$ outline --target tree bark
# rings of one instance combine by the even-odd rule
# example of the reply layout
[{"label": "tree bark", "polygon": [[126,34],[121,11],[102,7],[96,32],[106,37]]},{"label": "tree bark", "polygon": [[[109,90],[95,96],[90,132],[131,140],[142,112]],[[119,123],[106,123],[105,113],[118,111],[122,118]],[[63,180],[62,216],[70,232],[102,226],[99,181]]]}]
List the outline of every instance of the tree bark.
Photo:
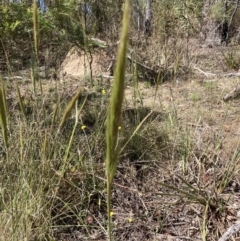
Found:
[{"label": "tree bark", "polygon": [[152,0],[146,0],[146,10],[145,25],[145,35],[147,36],[151,36],[152,32]]},{"label": "tree bark", "polygon": [[[228,6],[226,0],[205,0],[203,7],[202,14],[203,18],[202,29],[201,35],[202,33],[202,39],[206,45],[207,44],[210,48],[210,46],[221,45],[225,43],[227,44],[228,42],[228,28],[229,30],[227,15]],[[213,16],[215,15],[217,11],[221,12],[223,16],[217,16],[219,17]],[[214,6],[216,7],[215,10],[215,14],[213,11]]]}]

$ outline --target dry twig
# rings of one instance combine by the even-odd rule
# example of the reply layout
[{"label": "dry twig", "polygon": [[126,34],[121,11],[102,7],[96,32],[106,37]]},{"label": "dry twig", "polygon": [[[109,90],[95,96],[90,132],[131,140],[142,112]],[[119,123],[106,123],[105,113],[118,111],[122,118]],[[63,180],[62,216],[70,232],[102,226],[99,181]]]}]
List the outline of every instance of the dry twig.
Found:
[{"label": "dry twig", "polygon": [[224,234],[218,241],[224,241],[228,240],[231,236],[237,233],[240,229],[240,221],[237,222],[228,229]]},{"label": "dry twig", "polygon": [[227,100],[233,99],[240,95],[240,85],[239,85],[231,91],[223,98],[224,100],[225,101],[229,101]]}]

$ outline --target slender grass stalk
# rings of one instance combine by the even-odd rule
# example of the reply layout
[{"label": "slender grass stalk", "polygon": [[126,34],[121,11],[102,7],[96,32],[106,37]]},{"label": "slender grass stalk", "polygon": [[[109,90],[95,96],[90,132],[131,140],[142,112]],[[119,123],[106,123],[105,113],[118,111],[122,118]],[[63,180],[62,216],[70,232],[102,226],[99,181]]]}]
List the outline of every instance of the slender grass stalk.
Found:
[{"label": "slender grass stalk", "polygon": [[8,113],[7,108],[6,99],[6,95],[4,83],[0,77],[2,91],[3,95],[3,101],[6,114],[6,117]]},{"label": "slender grass stalk", "polygon": [[66,120],[69,116],[71,112],[71,111],[73,108],[80,95],[82,94],[82,88],[79,88],[78,90],[67,106],[62,118],[59,126],[58,131],[61,129]]},{"label": "slender grass stalk", "polygon": [[[37,77],[36,72],[38,72],[39,54],[40,37],[39,36],[39,20],[37,2],[38,1],[34,0],[33,3],[33,29],[34,45],[35,57],[32,62],[31,73],[31,77],[33,88],[34,95],[36,96],[36,81]],[[42,95],[42,90],[41,81],[40,84],[41,93]]]},{"label": "slender grass stalk", "polygon": [[128,140],[121,149],[119,153],[120,154],[126,147],[133,137],[138,131],[150,116],[153,112],[154,111],[150,111],[150,113],[146,116],[145,117],[141,122],[135,129],[133,133]]},{"label": "slender grass stalk", "polygon": [[[10,174],[10,169],[9,160],[10,162],[9,153],[9,145],[8,141],[7,124],[7,114],[6,97],[4,85],[0,75],[0,126],[2,130],[2,135],[6,151],[6,158],[7,166],[7,170]],[[10,205],[12,214],[14,213],[13,208],[12,198],[13,196],[13,190],[10,186],[9,190],[10,196]],[[14,230],[14,225],[12,221],[11,225],[13,230]],[[12,176],[10,175],[9,175],[10,177]]]},{"label": "slender grass stalk", "polygon": [[26,114],[24,106],[22,97],[18,86],[16,82],[15,84],[15,86],[17,93],[18,97],[18,101],[20,106],[21,111],[25,119],[26,119]]},{"label": "slender grass stalk", "polygon": [[1,83],[0,92],[0,124],[1,126],[3,139],[6,150],[7,158],[8,156],[8,142],[7,125],[7,113],[6,102],[5,89],[3,83]]},{"label": "slender grass stalk", "polygon": [[159,85],[162,81],[162,75],[161,70],[158,74],[158,76],[156,82],[155,92],[154,97],[154,104],[155,106],[158,91],[159,87]]},{"label": "slender grass stalk", "polygon": [[194,202],[196,202],[204,206],[206,206],[208,200],[206,196],[208,195],[203,196],[205,195],[201,193],[201,194],[196,193],[189,189],[190,190],[182,190],[171,185],[170,185],[160,182],[157,183],[171,190],[176,191],[175,195],[180,197],[184,197]]},{"label": "slender grass stalk", "polygon": [[201,230],[202,240],[205,241],[207,240],[207,221],[209,208],[208,201],[205,207],[203,219],[202,228]]},{"label": "slender grass stalk", "polygon": [[79,102],[75,101],[76,112],[75,119],[75,124],[73,129],[72,132],[68,145],[66,149],[65,155],[64,158],[64,163],[66,163],[68,158],[70,149],[73,141],[75,130],[76,132],[77,123],[78,125],[79,116],[82,111],[83,108],[86,102],[87,97],[86,99],[85,97],[85,99],[81,106],[79,110],[78,111],[77,103]]},{"label": "slender grass stalk", "polygon": [[[61,122],[60,126],[62,126],[68,116],[70,112],[74,106],[74,104],[76,109],[75,116],[75,122],[68,144],[66,148],[65,153],[63,160],[63,164],[61,170],[60,176],[58,184],[59,185],[61,179],[60,178],[64,176],[67,164],[67,162],[71,146],[72,146],[73,141],[75,132],[78,124],[79,116],[81,113],[86,102],[87,98],[86,96],[79,110],[78,109],[78,98],[80,94],[81,92],[82,94],[82,89],[79,89],[78,91],[72,99],[67,107]],[[58,131],[59,131],[61,127],[59,127]]]},{"label": "slender grass stalk", "polygon": [[[132,58],[131,66],[132,64],[132,74],[133,78],[132,76],[133,80],[133,91],[134,103],[134,107],[136,107],[137,101],[138,84],[138,67],[136,62],[135,64]],[[135,55],[134,58],[136,57]],[[133,56],[131,57],[133,58]]]},{"label": "slender grass stalk", "polygon": [[36,80],[34,70],[34,66],[32,63],[31,70],[31,77],[33,92],[34,96],[36,96]]},{"label": "slender grass stalk", "polygon": [[21,122],[19,125],[19,137],[20,151],[20,163],[23,164],[23,159],[24,161],[23,157],[24,149],[23,132],[23,127]]},{"label": "slender grass stalk", "polygon": [[185,189],[180,189],[177,187],[160,182],[157,183],[167,188],[176,192],[175,195],[179,196],[180,197],[187,198],[187,199],[200,204],[204,206],[204,207],[208,207],[212,209],[216,209],[220,207],[220,203],[216,201],[217,200],[213,197],[210,197],[206,191],[196,188],[192,185],[179,176],[178,177],[187,187],[183,188]]},{"label": "slender grass stalk", "polygon": [[173,70],[174,78],[175,78],[179,69],[180,63],[182,58],[182,54],[180,53],[181,54],[177,55],[174,67],[174,72]]},{"label": "slender grass stalk", "polygon": [[115,73],[114,78],[114,82],[110,104],[110,108],[108,113],[107,122],[107,128],[106,132],[107,146],[106,169],[107,189],[107,195],[108,229],[108,240],[111,241],[112,239],[111,214],[111,194],[112,184],[115,173],[118,160],[119,147],[118,142],[118,133],[121,121],[121,114],[122,104],[124,96],[124,84],[125,74],[126,58],[127,50],[128,34],[130,14],[130,1],[126,0],[125,5],[123,17],[122,30],[121,36],[120,43],[118,50]]},{"label": "slender grass stalk", "polygon": [[51,124],[51,128],[52,130],[56,119],[59,108],[60,102],[60,97],[57,102],[54,110],[52,119]]},{"label": "slender grass stalk", "polygon": [[39,29],[38,12],[37,2],[38,1],[34,0],[33,5],[33,25],[34,41],[35,53],[37,61],[39,60],[39,45],[40,41],[39,34]]},{"label": "slender grass stalk", "polygon": [[230,161],[226,166],[226,167],[224,171],[223,178],[222,176],[221,181],[219,185],[218,190],[217,190],[220,195],[223,191],[224,191],[228,184],[229,184],[230,180],[232,180],[232,176],[234,172],[235,168],[239,161],[240,151],[240,149],[237,149],[233,155],[231,160]]}]

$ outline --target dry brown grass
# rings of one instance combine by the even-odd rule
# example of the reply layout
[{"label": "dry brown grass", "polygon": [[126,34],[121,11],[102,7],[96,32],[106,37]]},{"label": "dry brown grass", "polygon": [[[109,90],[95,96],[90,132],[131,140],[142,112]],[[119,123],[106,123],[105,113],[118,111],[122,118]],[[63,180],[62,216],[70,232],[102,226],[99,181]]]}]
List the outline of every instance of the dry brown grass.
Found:
[{"label": "dry brown grass", "polygon": [[[195,48],[193,44],[191,52],[191,73],[160,85],[154,98],[156,87],[140,81],[136,92],[136,85],[129,81],[125,92],[123,124],[119,139],[123,145],[128,141],[135,129],[150,112],[154,111],[143,126],[139,129],[121,154],[119,164],[113,186],[113,231],[118,240],[204,240],[204,235],[209,240],[217,240],[221,235],[236,219],[236,214],[239,209],[240,171],[239,156],[233,159],[240,147],[239,98],[226,103],[222,97],[240,82],[237,78],[227,78],[220,76],[226,69],[223,57],[218,49]],[[22,131],[22,140],[26,148],[20,165],[16,169],[22,178],[16,179],[23,182],[25,177],[20,167],[29,170],[28,162],[38,170],[38,175],[28,175],[32,187],[37,187],[34,179],[42,182],[41,189],[30,194],[36,202],[32,203],[30,212],[34,214],[26,230],[31,240],[31,233],[38,233],[37,240],[43,240],[48,236],[57,240],[106,240],[106,207],[104,167],[103,162],[106,148],[104,136],[107,104],[111,83],[96,81],[93,88],[89,88],[89,82],[68,77],[64,82],[44,80],[42,82],[45,113],[49,120],[43,123],[39,122],[38,128],[32,123],[31,129],[24,125]],[[59,99],[59,109],[56,115],[56,130],[66,107],[80,85],[83,89],[83,96],[78,100],[80,104],[86,99],[77,127],[65,172],[58,186],[56,185],[61,167],[61,161],[75,121],[72,111],[57,139],[53,138],[54,125],[51,126],[51,118]],[[18,104],[19,98],[12,82],[5,81],[8,110],[14,123],[10,125],[11,141],[19,139],[19,133],[20,108]],[[17,80],[26,114],[26,118],[29,124],[36,113],[36,101],[40,96],[33,98],[29,81],[24,82]],[[208,78],[193,70],[193,66],[218,74],[216,77]],[[30,157],[34,152],[35,157],[44,159],[40,166]],[[35,154],[36,146],[45,150],[44,155]],[[10,150],[18,149],[17,140],[13,146],[10,142]],[[7,212],[0,211],[2,218],[7,221]],[[1,170],[6,173],[3,163],[0,162]],[[12,230],[6,225],[0,230]],[[24,189],[27,197],[31,189]],[[0,154],[4,156],[4,150],[0,149]],[[27,140],[31,140],[31,144],[27,146]],[[182,192],[186,190],[191,197]],[[102,93],[102,89],[106,90],[106,95]],[[196,197],[205,201],[201,203]],[[87,125],[85,129],[81,129],[83,125]],[[17,160],[17,154],[12,160]]]}]

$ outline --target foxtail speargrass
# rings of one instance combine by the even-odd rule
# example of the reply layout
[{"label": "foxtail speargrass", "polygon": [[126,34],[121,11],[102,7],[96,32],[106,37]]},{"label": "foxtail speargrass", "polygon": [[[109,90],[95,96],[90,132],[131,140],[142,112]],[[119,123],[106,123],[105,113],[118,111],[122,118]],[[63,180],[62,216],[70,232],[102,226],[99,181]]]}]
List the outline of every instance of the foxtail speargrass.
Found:
[{"label": "foxtail speargrass", "polygon": [[59,125],[58,132],[59,132],[66,120],[70,115],[70,114],[72,110],[75,105],[75,104],[82,93],[83,91],[81,87],[77,90],[77,91],[75,95],[72,98],[67,106],[63,115],[61,119],[61,121]]},{"label": "foxtail speargrass", "polygon": [[2,81],[1,79],[0,86],[0,126],[2,130],[2,135],[4,143],[6,150],[7,158],[8,160],[8,142],[7,125],[7,115],[6,98],[4,85]]},{"label": "foxtail speargrass", "polygon": [[38,11],[37,2],[38,1],[34,0],[33,5],[33,18],[34,40],[35,53],[37,61],[39,60],[39,44],[40,40],[39,35],[39,30],[38,15]]},{"label": "foxtail speargrass", "polygon": [[110,103],[110,108],[108,113],[107,122],[107,129],[106,133],[107,145],[106,170],[107,188],[107,201],[108,223],[108,240],[111,241],[112,239],[111,216],[111,194],[112,184],[115,173],[118,160],[119,146],[118,140],[118,136],[119,128],[121,120],[121,113],[122,105],[124,94],[124,86],[125,70],[127,49],[128,35],[129,24],[130,14],[130,4],[129,0],[125,0],[125,4],[123,17],[122,30],[121,37],[119,45],[115,71],[113,88]]}]

